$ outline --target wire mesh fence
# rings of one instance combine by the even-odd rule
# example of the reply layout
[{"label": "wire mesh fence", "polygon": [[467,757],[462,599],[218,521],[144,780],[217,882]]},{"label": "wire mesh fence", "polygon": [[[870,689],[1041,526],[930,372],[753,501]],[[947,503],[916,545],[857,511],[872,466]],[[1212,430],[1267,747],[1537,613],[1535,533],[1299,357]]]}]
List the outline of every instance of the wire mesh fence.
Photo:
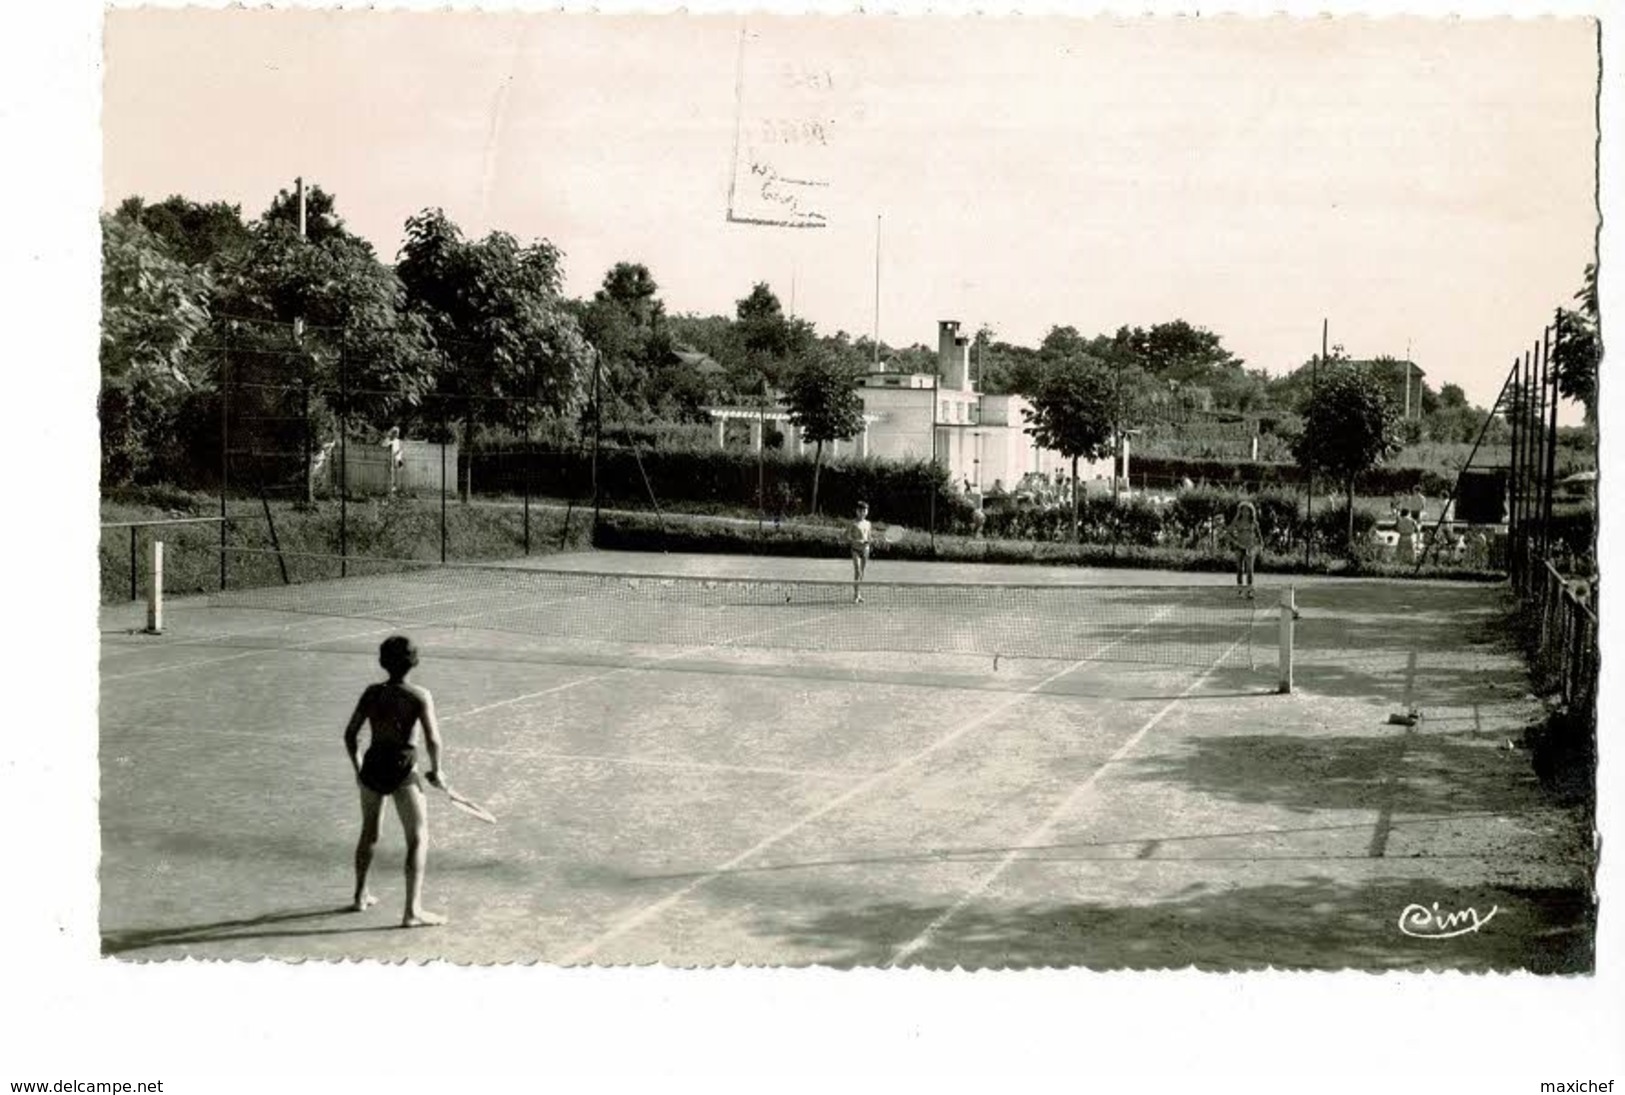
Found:
[{"label": "wire mesh fence", "polygon": [[[1221,552],[1220,531],[1242,496],[1259,506],[1266,550],[1288,558],[1308,543],[1329,556],[1353,553],[1367,562],[1422,562],[1480,570],[1511,561],[1499,506],[1474,537],[1450,525],[1455,498],[1408,503],[1420,490],[1355,499],[1355,544],[1349,544],[1345,500],[1323,495],[1309,505],[1304,479],[1292,465],[1146,459],[1115,480],[1031,474],[987,486],[951,472],[934,458],[896,461],[867,457],[855,441],[830,443],[822,453],[791,435],[782,408],[764,396],[755,407],[727,407],[705,422],[649,422],[596,366],[590,389],[563,407],[555,395],[419,390],[390,383],[392,365],[377,340],[271,322],[240,323],[206,349],[215,356],[213,382],[177,400],[161,470],[167,480],[218,496],[217,526],[187,536],[214,535],[217,587],[232,580],[227,547],[328,553],[345,558],[406,554],[445,562],[548,552],[590,539],[597,516],[607,510],[644,514],[658,523],[699,515],[728,517],[739,536],[778,534],[785,526],[841,520],[866,499],[876,520],[914,530],[936,544],[939,537],[994,538],[1057,543],[1072,541],[1178,552]],[[1535,520],[1551,512],[1549,482],[1538,478],[1528,420],[1546,422],[1548,402],[1518,417],[1516,460],[1500,474],[1521,477],[1509,486],[1517,548],[1553,539]],[[1405,506],[1442,522],[1405,539],[1395,527]],[[1372,478],[1371,489],[1426,483],[1417,472],[1387,470]],[[1542,492],[1539,503],[1526,501],[1532,483]],[[122,393],[108,391],[103,402],[113,408]]]}]

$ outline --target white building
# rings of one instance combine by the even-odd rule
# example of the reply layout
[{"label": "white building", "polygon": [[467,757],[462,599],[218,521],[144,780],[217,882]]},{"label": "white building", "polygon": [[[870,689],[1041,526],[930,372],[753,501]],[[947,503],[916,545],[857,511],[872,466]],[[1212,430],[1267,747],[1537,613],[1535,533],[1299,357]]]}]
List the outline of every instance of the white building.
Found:
[{"label": "white building", "polygon": [[[1057,452],[1039,447],[1027,430],[1028,401],[1017,395],[985,395],[976,391],[971,377],[969,340],[960,333],[958,321],[940,321],[937,375],[879,370],[864,377],[861,390],[866,425],[861,435],[837,446],[834,453],[902,460],[934,458],[948,470],[951,480],[985,492],[998,485],[1010,490],[1029,472],[1051,477],[1070,474],[1070,461]],[[759,411],[743,408],[711,408],[720,447],[728,419],[751,421],[751,444],[760,447]],[[1110,481],[1111,461],[1079,462],[1079,479]],[[780,408],[766,412],[766,419],[787,427],[787,442],[795,452],[805,449]]]},{"label": "white building", "polygon": [[[952,480],[986,491],[997,485],[1012,489],[1024,475],[1035,472],[1049,478],[1070,474],[1070,461],[1058,452],[1041,448],[1027,431],[1028,400],[1016,395],[988,395],[976,392],[970,369],[970,346],[957,321],[940,321],[939,326],[937,375],[875,371],[864,378],[862,394],[866,410],[878,419],[868,427],[868,452],[876,457],[935,458],[947,468]],[[1078,465],[1081,480],[1110,476],[1110,462],[1083,462]]]}]

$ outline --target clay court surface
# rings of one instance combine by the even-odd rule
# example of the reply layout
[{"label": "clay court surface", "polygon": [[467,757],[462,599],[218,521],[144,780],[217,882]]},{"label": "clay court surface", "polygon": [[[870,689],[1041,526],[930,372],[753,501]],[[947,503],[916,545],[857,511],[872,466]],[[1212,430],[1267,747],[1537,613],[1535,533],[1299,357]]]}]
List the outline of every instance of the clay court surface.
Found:
[{"label": "clay court surface", "polygon": [[[142,635],[139,606],[109,607],[102,616],[100,736],[103,951],[124,960],[285,958],[528,962],[973,967],[1589,970],[1592,960],[1589,840],[1581,818],[1545,798],[1524,752],[1504,747],[1536,713],[1521,663],[1507,639],[1501,590],[1457,583],[1299,580],[1295,693],[1275,695],[1276,584],[1261,585],[1255,622],[1192,645],[1188,665],[1126,659],[1131,642],[1092,657],[991,659],[973,654],[681,644],[617,634],[613,642],[481,625],[486,606],[425,624],[411,577],[359,577],[302,589],[300,608],[172,598],[163,636]],[[377,678],[377,642],[398,630],[413,635],[424,654],[414,678],[437,697],[453,783],[501,819],[486,827],[432,795],[427,905],[451,920],[434,930],[399,930],[402,835],[388,807],[373,880],[380,907],[346,914],[359,807],[339,735],[362,686]],[[872,580],[1095,584],[1107,604],[1122,584],[1224,586],[1224,576],[876,562]],[[841,579],[844,562],[593,553],[535,560],[537,566],[599,571]],[[850,636],[886,607],[829,602],[770,617],[757,629]],[[1482,927],[1445,939],[1400,930],[1408,906],[1475,912]],[[893,630],[975,627],[948,610],[874,621]],[[529,608],[591,621],[616,610],[588,599]],[[1425,714],[1414,727],[1387,721],[1410,704]],[[345,606],[368,589],[366,617]],[[502,608],[527,615],[521,589]]]}]

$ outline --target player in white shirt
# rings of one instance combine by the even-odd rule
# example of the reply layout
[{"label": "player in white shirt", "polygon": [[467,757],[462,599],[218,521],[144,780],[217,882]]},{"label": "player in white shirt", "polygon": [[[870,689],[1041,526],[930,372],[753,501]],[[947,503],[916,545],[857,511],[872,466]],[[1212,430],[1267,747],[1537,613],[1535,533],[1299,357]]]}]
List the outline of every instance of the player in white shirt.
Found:
[{"label": "player in white shirt", "polygon": [[854,603],[863,603],[861,587],[870,553],[872,527],[868,517],[868,504],[860,501],[856,508],[856,517],[848,529],[848,541],[854,569]]}]

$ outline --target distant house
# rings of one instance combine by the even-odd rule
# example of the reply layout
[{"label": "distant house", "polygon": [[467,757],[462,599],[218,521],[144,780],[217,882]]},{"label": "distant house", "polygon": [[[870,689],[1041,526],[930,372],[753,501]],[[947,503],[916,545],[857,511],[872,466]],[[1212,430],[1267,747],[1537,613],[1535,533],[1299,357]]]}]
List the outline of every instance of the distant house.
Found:
[{"label": "distant house", "polygon": [[[960,333],[958,321],[940,321],[936,373],[891,371],[883,367],[862,378],[860,392],[864,406],[864,428],[858,436],[835,445],[832,453],[903,460],[933,458],[946,468],[952,481],[985,491],[998,483],[1009,490],[1030,472],[1048,477],[1070,473],[1070,462],[1062,454],[1039,447],[1027,430],[1028,400],[1016,395],[989,395],[977,392],[970,377],[969,340]],[[717,407],[707,409],[716,425],[719,448],[724,442],[728,420],[749,421],[753,448],[762,445],[762,421],[772,422],[784,430],[788,448],[800,452],[806,448],[781,405],[765,409],[750,407]],[[1079,464],[1080,479],[1110,477],[1111,460]]]}]

